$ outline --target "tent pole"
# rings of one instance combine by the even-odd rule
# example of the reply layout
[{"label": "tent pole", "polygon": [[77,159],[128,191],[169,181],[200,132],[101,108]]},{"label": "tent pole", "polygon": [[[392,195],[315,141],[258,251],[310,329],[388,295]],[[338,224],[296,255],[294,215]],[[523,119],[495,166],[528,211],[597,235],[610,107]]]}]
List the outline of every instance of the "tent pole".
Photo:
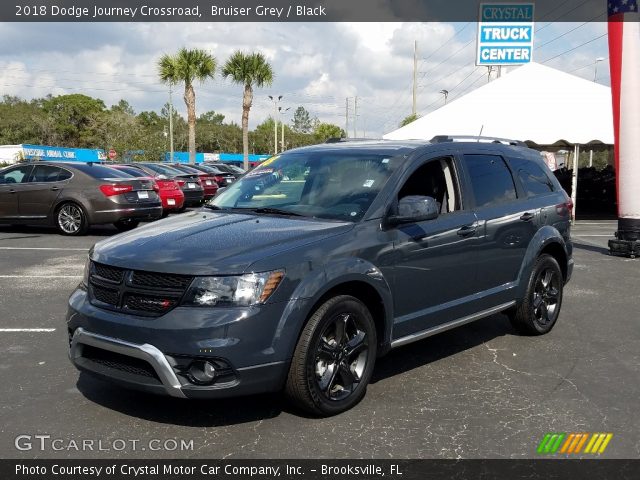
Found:
[{"label": "tent pole", "polygon": [[593,150],[590,150],[589,165],[590,168],[594,167],[593,166]]},{"label": "tent pole", "polygon": [[579,159],[580,148],[578,144],[574,145],[573,165],[572,178],[572,182],[571,197],[573,205],[572,216],[572,223],[575,223],[576,213],[577,193],[578,181]]}]

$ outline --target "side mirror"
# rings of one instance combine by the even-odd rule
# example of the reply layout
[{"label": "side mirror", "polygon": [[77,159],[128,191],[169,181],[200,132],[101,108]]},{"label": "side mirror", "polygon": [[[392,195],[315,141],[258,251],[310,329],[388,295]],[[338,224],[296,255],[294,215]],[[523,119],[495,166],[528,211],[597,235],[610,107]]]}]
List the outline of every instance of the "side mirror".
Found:
[{"label": "side mirror", "polygon": [[420,222],[438,218],[440,207],[434,198],[427,196],[415,196],[407,196],[400,199],[398,206],[398,215],[393,215],[388,218],[388,223],[392,226],[403,224]]}]

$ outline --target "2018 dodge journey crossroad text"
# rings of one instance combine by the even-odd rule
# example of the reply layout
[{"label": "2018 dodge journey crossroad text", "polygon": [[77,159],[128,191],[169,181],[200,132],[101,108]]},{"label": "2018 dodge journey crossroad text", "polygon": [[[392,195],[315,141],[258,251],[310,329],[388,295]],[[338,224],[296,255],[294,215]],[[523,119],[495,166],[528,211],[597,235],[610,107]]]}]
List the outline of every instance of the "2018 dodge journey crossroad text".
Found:
[{"label": "2018 dodge journey crossroad text", "polygon": [[97,243],[89,254],[83,281],[70,296],[67,319],[71,361],[80,370],[127,387],[185,398],[212,398],[284,390],[293,403],[318,416],[344,412],[363,398],[377,358],[394,348],[503,311],[518,331],[532,336],[550,332],[559,317],[565,285],[573,270],[570,222],[572,203],[539,155],[519,142],[480,138],[464,139],[442,136],[429,141],[337,141],[288,151],[267,161],[232,184],[200,210],[165,219]]}]

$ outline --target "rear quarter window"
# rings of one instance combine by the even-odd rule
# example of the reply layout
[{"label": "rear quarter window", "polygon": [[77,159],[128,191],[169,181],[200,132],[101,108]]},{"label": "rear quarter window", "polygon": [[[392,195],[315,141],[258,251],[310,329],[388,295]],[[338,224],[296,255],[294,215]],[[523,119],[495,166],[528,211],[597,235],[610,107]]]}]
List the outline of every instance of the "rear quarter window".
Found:
[{"label": "rear quarter window", "polygon": [[528,197],[547,194],[554,191],[553,183],[543,167],[531,160],[521,159],[508,159],[515,173],[518,177]]}]

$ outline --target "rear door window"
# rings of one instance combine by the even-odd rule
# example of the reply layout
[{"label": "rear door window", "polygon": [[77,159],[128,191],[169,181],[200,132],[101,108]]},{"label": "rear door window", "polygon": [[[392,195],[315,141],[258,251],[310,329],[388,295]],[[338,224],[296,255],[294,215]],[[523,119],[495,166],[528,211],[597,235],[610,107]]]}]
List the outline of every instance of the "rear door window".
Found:
[{"label": "rear door window", "polygon": [[503,158],[497,155],[477,154],[467,154],[463,156],[470,179],[475,199],[476,207],[480,208],[497,205],[517,199],[515,184],[510,171]]},{"label": "rear door window", "polygon": [[47,183],[59,181],[58,180],[61,168],[47,165],[36,165],[34,168],[29,180],[30,183]]},{"label": "rear door window", "polygon": [[72,177],[72,173],[69,171],[61,167],[60,172],[58,177],[58,181],[62,181],[70,179]]},{"label": "rear door window", "polygon": [[519,159],[509,159],[511,165],[519,179],[528,197],[547,194],[554,191],[554,187],[549,177],[541,166],[531,160]]}]

